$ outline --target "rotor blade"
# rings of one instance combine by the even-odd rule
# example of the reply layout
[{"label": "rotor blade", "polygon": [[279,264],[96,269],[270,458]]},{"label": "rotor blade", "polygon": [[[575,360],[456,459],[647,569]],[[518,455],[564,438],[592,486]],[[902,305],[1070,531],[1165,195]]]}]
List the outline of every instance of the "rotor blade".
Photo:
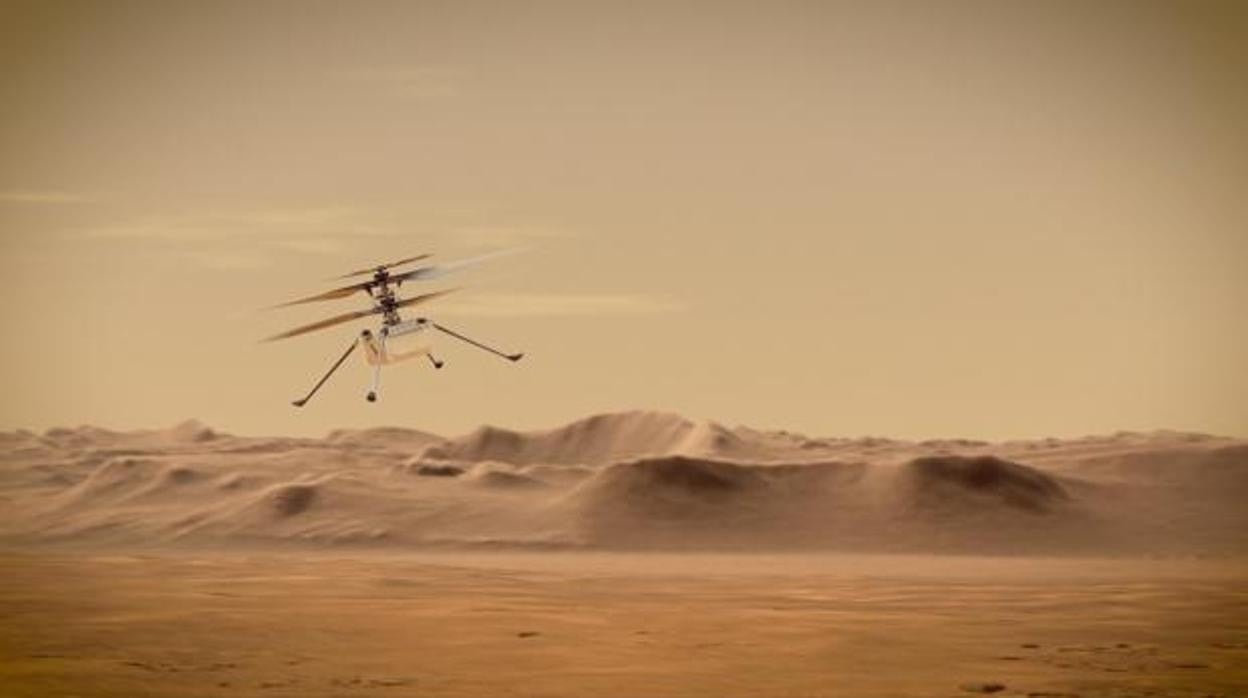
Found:
[{"label": "rotor blade", "polygon": [[447,274],[491,260],[499,257],[512,255],[522,250],[510,249],[495,252],[471,258],[449,262],[444,264],[427,266],[401,273],[391,275],[391,281],[425,281],[440,278]]},{"label": "rotor blade", "polygon": [[342,276],[334,277],[336,279],[343,279],[366,274],[371,274],[381,269],[387,269],[428,258],[431,254],[422,254],[414,256],[364,269],[351,272]]},{"label": "rotor blade", "polygon": [[362,282],[341,287],[322,293],[298,299],[272,306],[269,309],[273,309],[314,302],[342,298],[349,296],[359,291],[366,289],[373,282]]},{"label": "rotor blade", "polygon": [[432,300],[457,290],[456,288],[451,288],[424,294],[396,302],[394,308],[400,308],[407,307],[424,303]]},{"label": "rotor blade", "polygon": [[266,338],[261,341],[268,342],[288,338],[323,329],[339,324],[368,316],[377,313],[377,308],[367,310],[356,311],[335,316],[330,318],[306,325]]},{"label": "rotor blade", "polygon": [[[498,257],[514,254],[522,250],[511,249],[451,262],[445,264],[427,266],[390,276],[388,281],[394,283],[410,280],[417,280],[421,281],[437,279],[449,273],[485,262]],[[370,280],[333,289],[329,291],[271,306],[270,309],[274,309],[315,302],[343,298],[374,285],[374,281]],[[409,258],[383,266],[392,266],[430,257],[426,254]],[[348,277],[369,271],[364,269],[364,272],[354,272]]]}]

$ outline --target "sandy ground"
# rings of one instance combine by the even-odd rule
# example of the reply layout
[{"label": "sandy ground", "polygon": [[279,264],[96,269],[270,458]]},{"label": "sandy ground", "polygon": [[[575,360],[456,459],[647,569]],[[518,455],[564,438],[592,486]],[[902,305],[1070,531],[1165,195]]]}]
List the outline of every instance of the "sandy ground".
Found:
[{"label": "sandy ground", "polygon": [[590,554],[398,554],[269,553],[45,554],[11,552],[0,559],[0,687],[4,696],[386,696],[962,696],[985,692],[1011,696],[1248,696],[1248,561],[979,558],[948,556]]}]

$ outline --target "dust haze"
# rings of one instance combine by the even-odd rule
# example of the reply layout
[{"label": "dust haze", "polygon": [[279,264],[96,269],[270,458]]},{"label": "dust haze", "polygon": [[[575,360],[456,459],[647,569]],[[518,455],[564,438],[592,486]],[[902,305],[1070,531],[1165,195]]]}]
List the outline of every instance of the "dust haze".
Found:
[{"label": "dust haze", "polygon": [[[956,0],[860,2],[200,2],[0,1],[0,371],[0,693],[6,696],[870,697],[1225,698],[1248,695],[1248,303],[1248,128],[1248,15],[1242,2]],[[491,256],[452,280],[411,278],[401,298],[463,286],[419,312],[525,359],[513,365],[438,332],[430,342],[437,359],[387,367],[376,403],[358,351],[302,410],[290,407],[366,325],[363,319],[269,344],[256,341],[367,308],[367,299],[325,293],[350,271],[425,254],[430,265]]]}]

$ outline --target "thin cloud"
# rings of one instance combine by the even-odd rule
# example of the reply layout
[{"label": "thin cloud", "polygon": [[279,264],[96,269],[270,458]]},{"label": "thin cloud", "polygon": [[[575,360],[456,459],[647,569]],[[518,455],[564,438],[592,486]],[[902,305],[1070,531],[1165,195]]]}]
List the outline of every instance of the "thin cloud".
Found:
[{"label": "thin cloud", "polygon": [[153,216],[126,223],[90,228],[82,232],[84,236],[90,238],[136,238],[181,242],[242,238],[285,241],[310,240],[309,234],[319,237],[329,233],[338,235],[382,236],[391,234],[388,230],[364,221],[365,211],[352,207],[320,207],[292,209],[271,209],[235,212],[218,212],[169,216]]},{"label": "thin cloud", "polygon": [[82,237],[97,239],[138,239],[165,240],[174,242],[219,239],[230,235],[229,228],[222,224],[214,224],[201,220],[157,217],[133,222],[93,227],[82,231]]},{"label": "thin cloud", "polygon": [[298,238],[294,239],[276,241],[274,244],[284,249],[307,254],[324,255],[336,254],[343,251],[344,246],[340,241],[329,238]]},{"label": "thin cloud", "polygon": [[283,226],[296,225],[301,226],[335,224],[351,221],[365,215],[365,211],[359,207],[345,206],[332,206],[328,207],[315,207],[259,210],[232,214],[232,217],[240,221],[273,226]]},{"label": "thin cloud", "polygon": [[224,271],[254,270],[270,266],[270,261],[264,256],[257,254],[237,253],[220,251],[191,252],[183,256],[209,269]]},{"label": "thin cloud", "polygon": [[388,229],[376,226],[367,220],[369,212],[359,208],[339,206],[235,211],[220,211],[192,214],[151,216],[116,224],[89,228],[76,233],[81,237],[114,244],[144,243],[145,250],[191,261],[212,270],[247,270],[267,267],[292,253],[323,256],[341,254],[355,239],[391,235]]},{"label": "thin cloud", "polygon": [[507,225],[475,225],[471,226],[458,226],[449,232],[448,236],[458,242],[473,246],[510,246],[535,243],[543,241],[574,238],[576,236],[569,230],[537,226]]},{"label": "thin cloud", "polygon": [[568,316],[635,315],[681,312],[687,308],[684,304],[672,299],[636,294],[553,294],[531,293],[479,293],[447,301],[438,309],[440,314],[469,317],[545,317]]},{"label": "thin cloud", "polygon": [[376,87],[396,96],[417,99],[435,99],[451,97],[461,93],[463,82],[463,71],[459,69],[430,66],[398,66],[351,69],[332,71],[329,76],[340,81]]},{"label": "thin cloud", "polygon": [[[147,250],[193,260],[213,269],[252,269],[276,263],[282,256],[291,253],[313,256],[342,255],[361,247],[373,246],[369,241],[397,237],[401,232],[421,238],[416,247],[434,249],[453,241],[456,247],[493,249],[504,248],[526,248],[539,241],[571,237],[566,231],[534,226],[514,225],[449,225],[442,227],[426,223],[397,228],[392,213],[362,207],[337,205],[330,206],[241,210],[219,210],[145,216],[126,221],[81,229],[70,234],[87,239],[118,244],[144,242]],[[431,227],[426,233],[414,234],[412,228]]]},{"label": "thin cloud", "polygon": [[73,204],[90,203],[96,201],[94,197],[70,192],[50,190],[19,190],[0,190],[0,201],[23,204]]}]

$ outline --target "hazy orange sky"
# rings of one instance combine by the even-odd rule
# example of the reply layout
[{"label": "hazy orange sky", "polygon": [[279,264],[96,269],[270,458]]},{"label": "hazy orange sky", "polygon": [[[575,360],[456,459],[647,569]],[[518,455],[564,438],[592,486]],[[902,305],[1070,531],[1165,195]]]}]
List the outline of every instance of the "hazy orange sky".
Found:
[{"label": "hazy orange sky", "polygon": [[[598,411],[644,408],[822,435],[1024,437],[1166,427],[1248,436],[1248,4],[1233,2],[569,3],[0,2],[0,268],[5,278],[2,429],[88,423],[121,428],[164,426],[191,417],[240,433],[319,434],[336,427],[398,424],[454,435],[483,423],[542,428]],[[378,260],[430,251],[445,260],[519,245],[528,251],[426,287],[466,286],[458,298],[429,307],[436,320],[529,356],[514,366],[464,346],[441,342],[442,372],[420,362],[385,373],[381,403],[363,401],[369,372],[355,359],[302,412],[289,407],[340,353],[362,323],[269,345],[255,340],[285,328],[363,306],[364,298],[262,313],[258,308],[329,287],[324,279]]]}]

